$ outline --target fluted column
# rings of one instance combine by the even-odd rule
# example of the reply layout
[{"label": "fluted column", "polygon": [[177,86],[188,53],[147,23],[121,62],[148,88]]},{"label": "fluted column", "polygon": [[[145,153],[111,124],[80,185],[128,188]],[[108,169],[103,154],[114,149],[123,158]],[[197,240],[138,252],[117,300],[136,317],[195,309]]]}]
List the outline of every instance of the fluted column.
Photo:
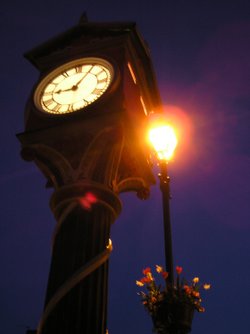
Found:
[{"label": "fluted column", "polygon": [[[48,179],[47,185],[52,186],[55,190],[49,203],[57,222],[53,238],[52,256],[44,310],[38,328],[38,334],[105,334],[106,330],[107,310],[108,260],[111,249],[109,245],[110,228],[121,210],[121,206],[118,196],[121,191],[136,191],[141,198],[145,198],[148,194],[149,185],[154,182],[148,163],[136,142],[125,133],[125,128],[119,124],[103,127],[103,124],[92,119],[88,122],[70,124],[56,128],[50,128],[35,132],[22,134],[19,137],[23,146],[22,155],[25,160],[33,160]],[[65,138],[62,143],[61,138]]]},{"label": "fluted column", "polygon": [[[110,227],[121,210],[120,200],[112,191],[97,183],[87,181],[64,187],[54,193],[51,200],[51,207],[57,219],[57,224],[54,237],[52,259],[45,304],[45,312],[40,324],[40,332],[44,334],[58,333],[63,334],[74,334],[87,333],[96,334],[105,333],[106,327],[108,270],[108,252],[107,247],[109,243]],[[88,271],[92,264],[95,270],[85,277],[84,271]]]}]

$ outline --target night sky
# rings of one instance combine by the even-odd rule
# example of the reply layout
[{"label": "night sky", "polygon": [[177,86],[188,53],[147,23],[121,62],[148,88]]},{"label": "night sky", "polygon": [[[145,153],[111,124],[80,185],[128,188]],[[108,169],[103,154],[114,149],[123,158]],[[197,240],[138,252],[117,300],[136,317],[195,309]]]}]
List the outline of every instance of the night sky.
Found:
[{"label": "night sky", "polygon": [[[202,281],[212,283],[212,289],[203,294],[203,306],[207,309],[204,314],[195,313],[192,334],[226,334],[249,333],[250,269],[250,216],[249,212],[250,194],[249,186],[250,170],[250,0],[153,0],[144,1],[128,0],[124,2],[115,0],[69,1],[64,0],[22,1],[9,0],[0,6],[1,44],[1,113],[0,150],[1,154],[0,175],[1,202],[0,239],[1,290],[0,301],[0,334],[24,334],[27,328],[36,328],[42,312],[50,262],[51,240],[55,222],[48,205],[52,190],[45,189],[45,180],[34,164],[22,161],[20,155],[20,145],[15,135],[24,131],[24,107],[30,92],[38,77],[38,71],[23,57],[23,53],[77,24],[82,13],[87,10],[89,21],[135,21],[141,34],[149,46],[160,92],[166,113],[179,128],[180,137],[174,160],[169,167],[171,182],[171,213],[175,264],[183,266],[185,278],[190,279],[198,275]],[[158,184],[151,189],[151,197],[146,201],[141,201],[132,193],[122,194],[123,212],[112,227],[112,238],[114,249],[110,259],[108,329],[110,334],[140,333],[148,334],[152,333],[152,322],[141,304],[135,280],[141,277],[142,268],[164,263],[162,209],[160,189]]]}]

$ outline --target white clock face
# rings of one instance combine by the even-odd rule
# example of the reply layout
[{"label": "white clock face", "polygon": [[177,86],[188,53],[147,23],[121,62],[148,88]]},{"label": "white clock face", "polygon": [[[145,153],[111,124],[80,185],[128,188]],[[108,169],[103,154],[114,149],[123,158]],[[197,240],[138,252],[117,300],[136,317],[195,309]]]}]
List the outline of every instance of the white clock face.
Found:
[{"label": "white clock face", "polygon": [[85,108],[98,99],[107,89],[111,84],[114,74],[113,66],[108,62],[99,58],[83,58],[64,64],[53,71],[40,82],[34,94],[34,101],[36,106],[41,110],[48,113],[57,114],[61,114],[70,113]]}]

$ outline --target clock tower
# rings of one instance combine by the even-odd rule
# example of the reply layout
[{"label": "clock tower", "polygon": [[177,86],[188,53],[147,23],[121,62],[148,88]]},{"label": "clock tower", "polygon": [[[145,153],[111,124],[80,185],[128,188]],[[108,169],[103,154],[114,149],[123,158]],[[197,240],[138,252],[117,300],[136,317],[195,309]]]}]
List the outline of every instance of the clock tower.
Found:
[{"label": "clock tower", "polygon": [[133,22],[99,23],[88,22],[84,19],[72,28],[28,52],[24,56],[39,70],[39,77],[28,99],[25,112],[25,131],[17,135],[22,147],[21,154],[23,159],[34,162],[44,175],[47,181],[47,186],[54,189],[50,202],[50,207],[54,214],[56,223],[53,239],[52,257],[44,309],[38,329],[39,334],[104,334],[106,330],[108,274],[108,258],[113,246],[109,240],[111,227],[121,210],[119,192],[133,191],[144,200],[148,195],[150,186],[155,182],[149,163],[148,153],[145,149],[145,132],[148,114],[162,107],[148,48]]}]

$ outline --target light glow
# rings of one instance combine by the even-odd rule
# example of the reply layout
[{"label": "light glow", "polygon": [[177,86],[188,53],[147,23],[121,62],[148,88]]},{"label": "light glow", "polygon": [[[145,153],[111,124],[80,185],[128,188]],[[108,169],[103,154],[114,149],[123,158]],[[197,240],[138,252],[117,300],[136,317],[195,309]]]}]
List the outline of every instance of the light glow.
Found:
[{"label": "light glow", "polygon": [[148,114],[144,101],[141,95],[140,97],[140,101],[142,105],[145,115],[147,116]]},{"label": "light glow", "polygon": [[163,160],[168,161],[172,158],[173,154],[178,142],[177,139],[176,135],[173,128],[169,125],[157,125],[157,126],[150,129],[149,132],[149,140],[153,146],[159,160]]},{"label": "light glow", "polygon": [[129,69],[131,76],[135,84],[136,84],[137,81],[136,78],[135,74],[130,63],[128,61],[127,65]]}]

